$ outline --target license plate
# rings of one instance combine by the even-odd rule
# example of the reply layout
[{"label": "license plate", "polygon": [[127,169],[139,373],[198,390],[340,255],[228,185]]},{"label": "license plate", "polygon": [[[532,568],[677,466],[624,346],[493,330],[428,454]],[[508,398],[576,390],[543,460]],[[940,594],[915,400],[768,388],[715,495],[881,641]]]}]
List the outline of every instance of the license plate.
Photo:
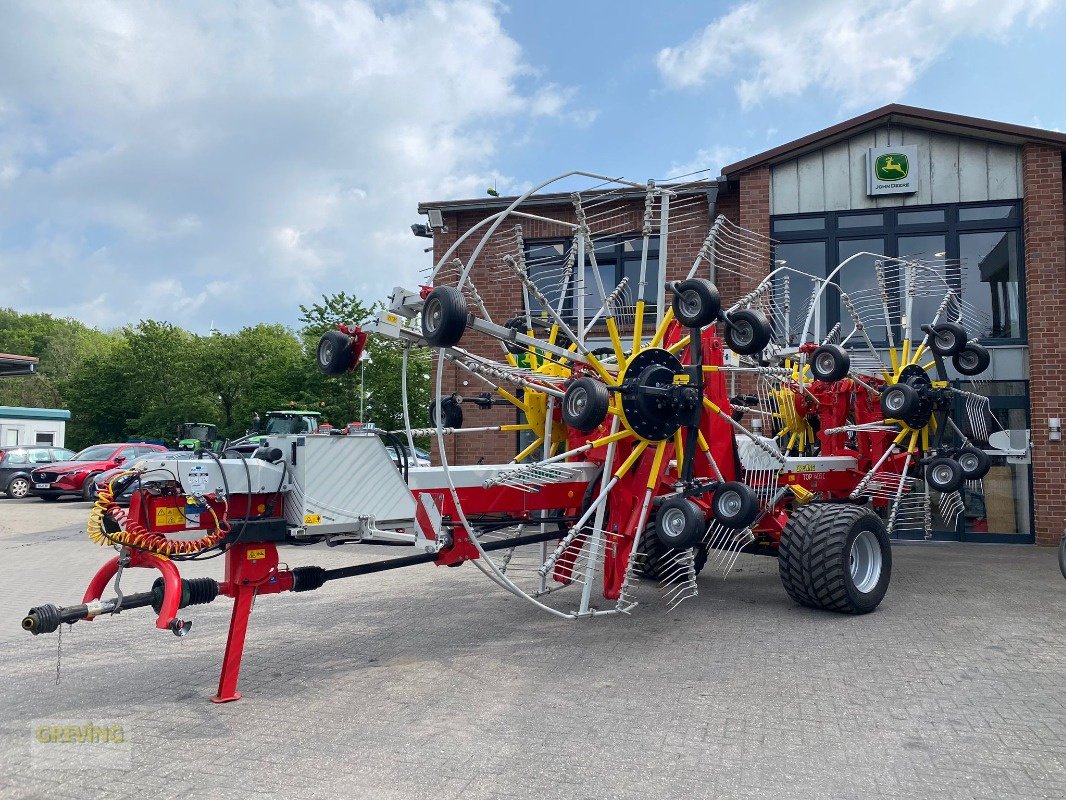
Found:
[{"label": "license plate", "polygon": [[40,489],[48,489],[52,486],[51,485],[50,483],[35,483],[35,488]]}]

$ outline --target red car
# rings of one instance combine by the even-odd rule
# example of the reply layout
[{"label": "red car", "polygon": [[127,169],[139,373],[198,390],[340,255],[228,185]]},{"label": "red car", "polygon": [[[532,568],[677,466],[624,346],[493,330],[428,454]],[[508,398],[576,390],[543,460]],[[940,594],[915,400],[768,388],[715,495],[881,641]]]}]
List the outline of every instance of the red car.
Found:
[{"label": "red car", "polygon": [[73,459],[33,470],[30,474],[30,493],[52,502],[64,495],[79,495],[87,501],[95,497],[94,479],[96,475],[132,460],[138,456],[153,452],[162,452],[167,449],[163,446],[142,443],[96,444],[76,454]]}]

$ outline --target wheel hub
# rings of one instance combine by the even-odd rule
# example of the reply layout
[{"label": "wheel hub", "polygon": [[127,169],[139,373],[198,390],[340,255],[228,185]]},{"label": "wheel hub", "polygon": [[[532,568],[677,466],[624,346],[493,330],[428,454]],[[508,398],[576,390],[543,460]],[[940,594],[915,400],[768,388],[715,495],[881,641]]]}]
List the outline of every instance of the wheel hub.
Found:
[{"label": "wheel hub", "polygon": [[686,393],[687,387],[674,385],[674,377],[684,374],[684,368],[676,357],[664,349],[648,349],[633,357],[625,369],[620,388],[624,422],[632,431],[646,440],[661,441],[670,438],[680,427],[691,403]]},{"label": "wheel hub", "polygon": [[876,586],[880,579],[882,570],[882,556],[877,537],[870,531],[862,530],[852,542],[849,562],[851,578],[857,590],[865,594],[873,590]]}]

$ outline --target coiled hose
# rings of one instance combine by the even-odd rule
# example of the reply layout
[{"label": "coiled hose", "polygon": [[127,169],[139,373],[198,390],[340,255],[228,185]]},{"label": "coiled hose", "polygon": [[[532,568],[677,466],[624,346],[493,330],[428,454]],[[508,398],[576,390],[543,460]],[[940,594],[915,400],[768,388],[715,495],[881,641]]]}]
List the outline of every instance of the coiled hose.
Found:
[{"label": "coiled hose", "polygon": [[[114,501],[114,483],[124,478],[136,475],[136,471],[128,470],[113,477],[99,493],[91,511],[86,526],[86,532],[90,540],[102,546],[120,545],[166,558],[183,558],[197,555],[217,546],[231,530],[225,520],[225,511],[221,522],[211,505],[206,505],[214,520],[216,529],[197,540],[172,540],[163,533],[148,530],[138,523],[129,520],[125,511]],[[108,517],[120,528],[116,531],[106,531],[104,525]]]}]

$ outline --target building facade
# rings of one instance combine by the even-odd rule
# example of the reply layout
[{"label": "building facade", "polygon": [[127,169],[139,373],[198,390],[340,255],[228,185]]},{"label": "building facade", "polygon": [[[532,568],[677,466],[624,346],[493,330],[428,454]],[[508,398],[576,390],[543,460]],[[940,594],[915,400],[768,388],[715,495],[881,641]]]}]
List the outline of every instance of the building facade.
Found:
[{"label": "building facade", "polygon": [[[1066,317],[1066,225],[1063,168],[1064,134],[892,104],[725,167],[717,180],[687,185],[674,203],[685,204],[684,224],[671,231],[666,260],[649,273],[649,289],[686,276],[713,219],[721,214],[743,227],[774,240],[774,260],[809,273],[825,277],[844,259],[866,251],[892,257],[931,256],[962,265],[959,290],[989,324],[976,334],[992,354],[992,364],[975,389],[989,397],[992,411],[1014,456],[995,456],[981,496],[969,499],[955,529],[936,531],[938,538],[1056,544],[1066,522],[1066,496],[1057,480],[1066,472],[1066,446],[1061,439],[1061,419],[1066,416],[1066,341],[1056,324]],[[420,203],[421,213],[440,212],[443,225],[434,228],[434,256],[438,260],[463,233],[508,203],[506,197]],[[632,242],[640,233],[645,198],[636,192],[613,224],[618,233],[597,244],[597,263],[621,276],[631,269]],[[525,303],[518,281],[474,274],[492,318],[504,320],[522,313]],[[512,459],[518,445],[514,437],[455,437],[449,457],[456,463]],[[521,232],[527,252],[562,247],[571,233],[564,225],[524,220]],[[538,199],[547,217],[573,222],[574,209],[567,195],[546,195]],[[751,288],[752,280],[725,273],[713,276],[725,301],[730,302]],[[468,397],[482,390],[449,370],[443,377],[443,391]],[[512,408],[487,409],[477,424],[512,422]],[[839,311],[830,303],[825,309],[825,325],[831,325]],[[473,237],[457,254],[466,263],[477,237]],[[472,347],[500,347],[487,340]]]}]

